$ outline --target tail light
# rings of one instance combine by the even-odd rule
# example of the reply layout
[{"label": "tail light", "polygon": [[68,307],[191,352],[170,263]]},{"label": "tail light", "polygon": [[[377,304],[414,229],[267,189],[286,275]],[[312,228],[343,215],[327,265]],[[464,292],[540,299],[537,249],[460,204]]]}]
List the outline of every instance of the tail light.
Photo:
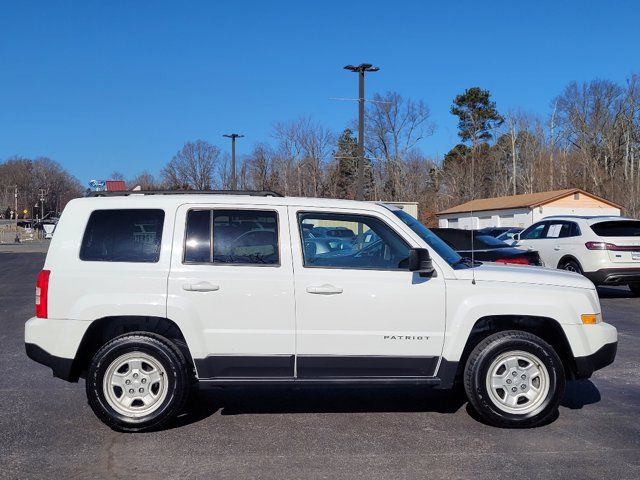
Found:
[{"label": "tail light", "polygon": [[35,313],[38,318],[48,318],[48,294],[50,271],[48,270],[41,270],[38,275],[36,283],[35,308]]},{"label": "tail light", "polygon": [[529,259],[520,257],[521,258],[502,258],[495,260],[496,263],[513,264],[526,265],[530,265]]},{"label": "tail light", "polygon": [[587,249],[592,250],[599,250],[622,251],[637,251],[639,247],[637,246],[621,246],[609,243],[603,242],[586,242],[585,245]]}]

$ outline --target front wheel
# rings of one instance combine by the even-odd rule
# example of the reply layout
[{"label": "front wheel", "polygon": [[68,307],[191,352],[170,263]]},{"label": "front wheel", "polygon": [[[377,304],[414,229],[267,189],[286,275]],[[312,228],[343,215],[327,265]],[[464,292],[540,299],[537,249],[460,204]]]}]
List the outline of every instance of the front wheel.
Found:
[{"label": "front wheel", "polygon": [[100,420],[115,430],[129,432],[136,432],[159,428],[178,414],[185,404],[191,386],[189,369],[184,356],[176,345],[163,337],[146,333],[133,333],[114,338],[99,349],[92,359],[86,379],[86,391],[89,404]]},{"label": "front wheel", "polygon": [[513,330],[493,334],[476,346],[466,363],[464,377],[465,391],[471,404],[484,420],[493,425],[501,427],[532,427],[546,422],[554,415],[563,396],[566,381],[562,362],[552,347],[539,337],[526,332]]}]

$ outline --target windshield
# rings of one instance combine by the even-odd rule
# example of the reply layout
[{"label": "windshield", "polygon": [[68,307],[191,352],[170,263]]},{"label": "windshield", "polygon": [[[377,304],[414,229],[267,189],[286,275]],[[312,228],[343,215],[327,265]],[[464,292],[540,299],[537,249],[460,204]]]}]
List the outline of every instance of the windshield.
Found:
[{"label": "windshield", "polygon": [[450,266],[465,266],[465,264],[461,263],[462,257],[437,236],[412,216],[401,210],[392,210],[392,212],[408,226],[446,261]]}]

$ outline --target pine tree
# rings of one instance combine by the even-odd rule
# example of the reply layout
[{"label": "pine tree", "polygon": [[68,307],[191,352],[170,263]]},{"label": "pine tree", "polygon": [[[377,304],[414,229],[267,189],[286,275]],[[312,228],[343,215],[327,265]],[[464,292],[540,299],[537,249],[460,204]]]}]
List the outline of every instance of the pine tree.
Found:
[{"label": "pine tree", "polygon": [[[356,194],[358,155],[358,150],[357,139],[353,136],[353,132],[347,127],[340,136],[337,143],[338,147],[334,154],[337,165],[333,178],[335,185],[335,190],[337,198],[354,199]],[[372,195],[373,185],[373,175],[371,161],[365,158],[365,166],[364,191],[365,199],[370,199]]]}]

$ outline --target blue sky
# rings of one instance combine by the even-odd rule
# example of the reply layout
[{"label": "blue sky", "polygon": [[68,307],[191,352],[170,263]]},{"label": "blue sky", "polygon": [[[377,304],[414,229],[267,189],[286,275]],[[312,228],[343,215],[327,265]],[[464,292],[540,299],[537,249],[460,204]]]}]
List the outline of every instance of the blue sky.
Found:
[{"label": "blue sky", "polygon": [[269,141],[273,123],[307,115],[338,132],[356,118],[356,104],[329,99],[356,96],[356,76],[341,69],[347,63],[372,62],[382,69],[367,78],[367,95],[392,90],[427,103],[439,130],[419,145],[427,155],[444,155],[457,141],[455,120],[448,112],[453,97],[472,85],[490,89],[502,113],[515,108],[546,115],[551,101],[569,82],[604,78],[623,83],[632,72],[640,72],[640,3],[632,1],[498,1],[494,2],[412,1],[233,1],[229,2],[95,1],[43,2],[4,0],[0,6],[0,161],[12,155],[52,157],[86,184],[90,178],[105,178],[116,169],[131,177],[145,168],[156,174],[186,140],[204,139],[228,150],[228,141],[221,136],[234,130],[247,136],[238,142],[238,153],[247,153],[257,141]]}]

